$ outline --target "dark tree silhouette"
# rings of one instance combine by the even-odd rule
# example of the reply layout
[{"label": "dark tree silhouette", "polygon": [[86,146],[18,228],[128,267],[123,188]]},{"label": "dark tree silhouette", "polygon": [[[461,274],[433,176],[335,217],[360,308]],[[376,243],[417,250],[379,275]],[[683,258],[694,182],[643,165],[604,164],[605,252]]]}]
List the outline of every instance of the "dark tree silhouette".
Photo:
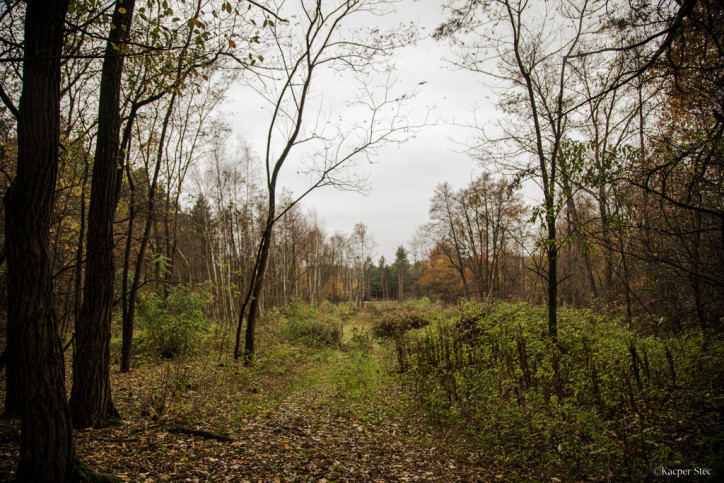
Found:
[{"label": "dark tree silhouette", "polygon": [[76,349],[74,355],[74,376],[70,402],[73,424],[77,427],[101,426],[105,421],[119,416],[112,400],[109,376],[110,366],[110,337],[113,301],[114,277],[113,248],[113,221],[119,197],[122,174],[122,156],[119,148],[121,124],[120,107],[120,93],[124,59],[123,48],[129,36],[135,0],[117,0],[105,52],[100,88],[98,130],[93,172],[88,224],[87,255],[83,303],[80,315],[75,327]]},{"label": "dark tree silhouette", "polygon": [[74,452],[69,408],[66,400],[63,356],[55,312],[48,250],[50,221],[58,166],[60,114],[60,61],[64,35],[64,22],[70,1],[28,0],[26,8],[22,91],[19,106],[17,175],[5,198],[9,310],[8,315],[8,371],[14,374],[20,396],[22,423],[18,481],[67,481],[72,473]]}]

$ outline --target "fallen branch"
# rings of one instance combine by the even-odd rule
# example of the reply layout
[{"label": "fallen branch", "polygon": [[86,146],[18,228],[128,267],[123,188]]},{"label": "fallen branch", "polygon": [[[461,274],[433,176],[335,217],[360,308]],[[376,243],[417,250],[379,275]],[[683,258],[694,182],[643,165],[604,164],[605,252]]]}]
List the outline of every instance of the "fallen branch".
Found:
[{"label": "fallen branch", "polygon": [[201,430],[197,430],[188,428],[180,427],[176,427],[166,430],[170,433],[183,434],[195,436],[226,442],[231,442],[235,440],[228,436],[218,434],[207,431]]}]

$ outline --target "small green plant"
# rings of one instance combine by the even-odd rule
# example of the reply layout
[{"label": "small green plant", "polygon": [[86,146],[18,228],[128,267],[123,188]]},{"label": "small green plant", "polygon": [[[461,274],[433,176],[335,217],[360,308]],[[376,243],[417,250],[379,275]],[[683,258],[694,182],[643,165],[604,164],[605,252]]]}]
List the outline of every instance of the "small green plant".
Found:
[{"label": "small green plant", "polygon": [[369,353],[373,350],[374,344],[373,340],[367,332],[360,332],[355,330],[350,337],[348,341],[345,345],[345,350],[352,351],[358,351],[365,354]]},{"label": "small green plant", "polygon": [[358,307],[352,302],[346,302],[335,305],[333,315],[343,322],[349,320],[353,316],[359,311]]},{"label": "small green plant", "polygon": [[173,358],[189,354],[196,350],[203,334],[207,329],[209,324],[204,313],[204,308],[208,299],[208,294],[204,288],[198,287],[194,289],[186,285],[179,285],[171,290],[165,299],[154,291],[142,298],[140,324],[145,333],[143,346],[163,358]]}]

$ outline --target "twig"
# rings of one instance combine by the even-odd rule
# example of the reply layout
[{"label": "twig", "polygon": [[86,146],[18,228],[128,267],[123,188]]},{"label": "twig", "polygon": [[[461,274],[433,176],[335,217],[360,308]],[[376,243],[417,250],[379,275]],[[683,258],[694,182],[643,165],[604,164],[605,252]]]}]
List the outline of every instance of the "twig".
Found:
[{"label": "twig", "polygon": [[180,434],[184,434],[201,437],[209,439],[212,439],[224,442],[231,442],[235,440],[228,436],[218,434],[207,431],[201,430],[197,430],[188,428],[180,427],[177,427],[166,430],[170,433]]}]

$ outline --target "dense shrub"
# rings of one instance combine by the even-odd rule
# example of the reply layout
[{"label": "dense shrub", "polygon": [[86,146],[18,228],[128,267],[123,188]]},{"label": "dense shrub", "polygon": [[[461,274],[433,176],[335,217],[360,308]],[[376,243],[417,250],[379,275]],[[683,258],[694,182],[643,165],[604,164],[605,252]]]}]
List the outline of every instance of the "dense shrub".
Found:
[{"label": "dense shrub", "polygon": [[305,320],[291,320],[281,327],[282,332],[292,340],[299,341],[311,346],[336,346],[340,344],[342,333],[340,326],[328,320],[310,319]]},{"label": "dense shrub", "polygon": [[142,346],[163,358],[172,358],[188,354],[196,350],[203,334],[208,329],[208,323],[204,312],[204,308],[208,299],[208,294],[201,286],[194,289],[186,284],[173,287],[166,298],[153,291],[141,299],[140,325],[144,330],[143,342]]},{"label": "dense shrub", "polygon": [[316,304],[306,304],[294,301],[281,308],[272,310],[268,318],[278,325],[281,333],[285,335],[291,341],[300,342],[313,347],[337,346],[341,343],[342,335],[342,327],[334,313],[334,308],[328,311],[329,307],[325,307],[321,310]]},{"label": "dense shrub", "polygon": [[333,314],[340,320],[344,322],[348,320],[356,314],[358,313],[359,309],[353,302],[346,302],[344,303],[340,303],[334,306]]},{"label": "dense shrub", "polygon": [[639,335],[616,320],[585,310],[561,309],[558,340],[557,344],[547,339],[545,309],[525,304],[490,302],[462,304],[456,313],[445,316],[425,329],[411,332],[396,340],[399,369],[406,373],[418,401],[434,419],[457,422],[473,432],[500,455],[501,463],[512,463],[541,478],[554,473],[573,479],[593,478],[642,479],[655,467],[663,465],[704,466],[722,471],[722,411],[724,407],[724,344],[718,339],[703,346],[700,333],[665,339]]},{"label": "dense shrub", "polygon": [[374,334],[379,337],[395,338],[400,336],[405,332],[412,329],[417,329],[428,325],[435,317],[439,316],[439,307],[431,303],[427,297],[419,300],[411,300],[407,301],[402,304],[387,304],[375,309],[373,313],[373,325],[372,329]]}]

